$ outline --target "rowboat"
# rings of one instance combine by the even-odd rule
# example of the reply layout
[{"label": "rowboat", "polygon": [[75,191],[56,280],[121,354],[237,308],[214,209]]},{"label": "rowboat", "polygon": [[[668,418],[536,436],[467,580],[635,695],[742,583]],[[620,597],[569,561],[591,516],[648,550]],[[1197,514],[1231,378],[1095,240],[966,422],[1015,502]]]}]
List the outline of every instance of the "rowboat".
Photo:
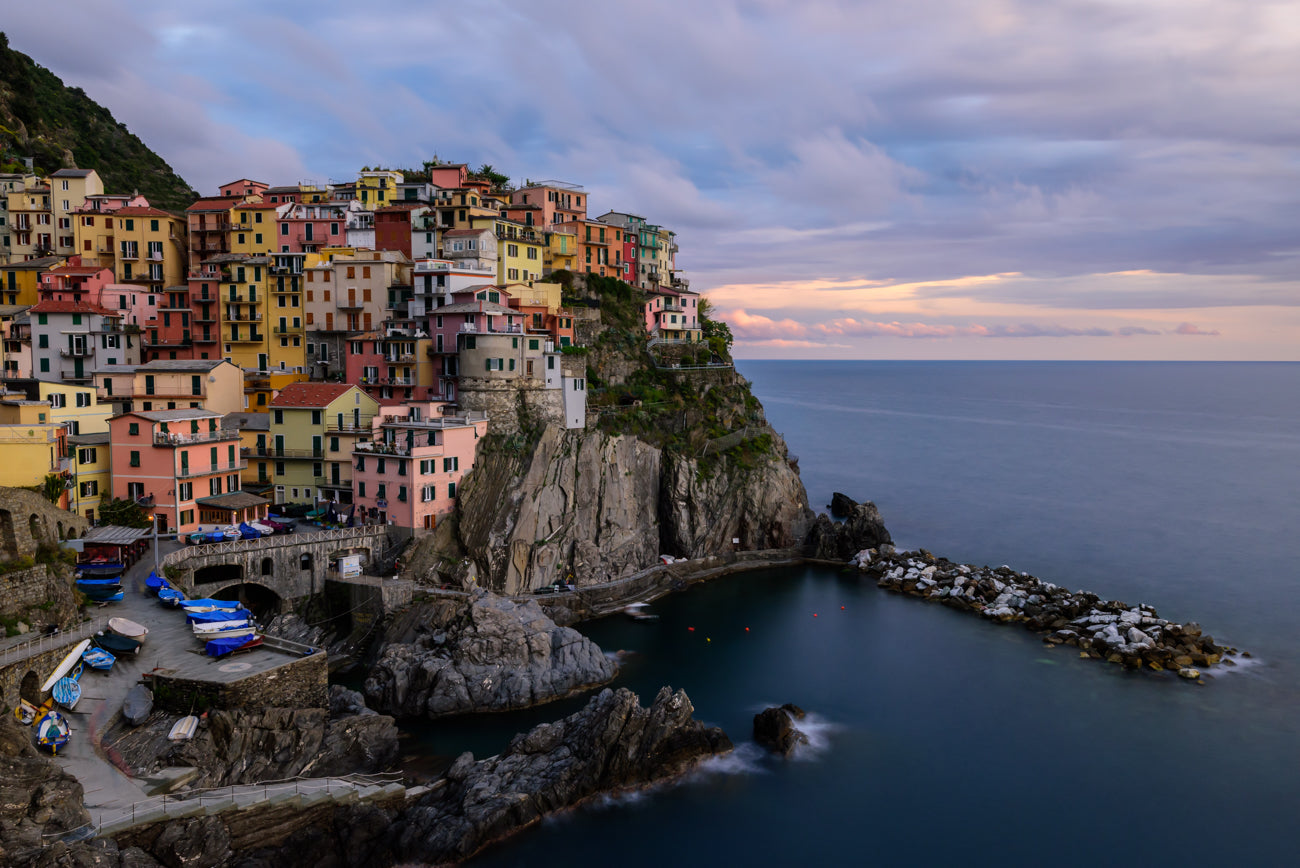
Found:
[{"label": "rowboat", "polygon": [[246,621],[252,618],[252,613],[247,610],[218,610],[209,612],[203,612],[187,611],[186,615],[187,619],[191,624],[210,623],[229,621]]},{"label": "rowboat", "polygon": [[21,724],[29,726],[33,724],[37,716],[38,708],[25,700],[20,699],[19,705],[15,709],[15,717]]},{"label": "rowboat", "polygon": [[172,728],[169,733],[168,738],[173,741],[188,740],[193,737],[197,729],[198,723],[198,718],[193,715],[189,715],[178,721]]},{"label": "rowboat", "polygon": [[158,595],[159,600],[162,604],[176,608],[179,608],[185,600],[184,592],[178,589],[167,587],[159,588]]},{"label": "rowboat", "polygon": [[82,654],[92,643],[87,639],[76,644],[54,670],[41,688],[39,693],[43,694],[51,690],[53,686],[79,663]]},{"label": "rowboat", "polygon": [[79,663],[71,674],[58,680],[53,687],[52,694],[55,700],[70,711],[74,710],[81,697],[82,692],[79,680],[83,670],[82,665]]},{"label": "rowboat", "polygon": [[242,604],[237,601],[223,600],[208,598],[198,598],[184,601],[181,605],[188,611],[200,611],[207,612],[220,610],[225,611],[236,611],[243,608]]},{"label": "rowboat", "polygon": [[98,561],[100,562],[89,562],[77,564],[75,570],[78,580],[87,579],[107,578],[118,576],[125,572],[125,565],[119,562]]},{"label": "rowboat", "polygon": [[126,618],[110,618],[108,622],[109,629],[113,632],[126,637],[131,638],[143,643],[149,631],[146,627]]},{"label": "rowboat", "polygon": [[139,725],[145,721],[151,712],[153,704],[153,693],[146,685],[138,684],[128,692],[125,698],[122,709],[123,716],[133,725]]},{"label": "rowboat", "polygon": [[38,745],[56,755],[58,749],[66,745],[70,737],[70,726],[66,718],[58,712],[50,711],[37,722],[37,741]]},{"label": "rowboat", "polygon": [[146,586],[151,589],[156,589],[167,586],[166,580],[158,576],[155,572],[151,571],[145,582]]},{"label": "rowboat", "polygon": [[221,657],[233,653],[252,649],[261,645],[263,640],[259,634],[239,636],[221,636],[205,643],[205,650],[208,655],[214,657]]},{"label": "rowboat", "polygon": [[254,625],[246,621],[230,621],[205,624],[195,624],[193,628],[195,636],[205,641],[220,636],[245,636],[252,635],[256,629]]},{"label": "rowboat", "polygon": [[79,587],[94,587],[101,586],[120,585],[121,578],[119,574],[109,577],[89,577],[77,578],[76,583]]},{"label": "rowboat", "polygon": [[142,643],[138,640],[112,633],[101,632],[92,637],[96,646],[102,649],[118,655],[125,653],[137,654]]},{"label": "rowboat", "polygon": [[262,535],[261,531],[253,527],[249,524],[245,522],[238,525],[238,529],[242,538],[245,539],[259,539]]},{"label": "rowboat", "polygon": [[84,663],[94,669],[105,671],[111,671],[116,659],[113,655],[102,649],[96,647],[92,647],[85,650],[82,655],[82,659]]},{"label": "rowboat", "polygon": [[230,541],[241,539],[241,532],[237,526],[232,525],[221,530],[225,540]]},{"label": "rowboat", "polygon": [[106,586],[93,588],[79,588],[89,601],[98,603],[115,602],[121,602],[124,598],[124,592],[121,585]]}]

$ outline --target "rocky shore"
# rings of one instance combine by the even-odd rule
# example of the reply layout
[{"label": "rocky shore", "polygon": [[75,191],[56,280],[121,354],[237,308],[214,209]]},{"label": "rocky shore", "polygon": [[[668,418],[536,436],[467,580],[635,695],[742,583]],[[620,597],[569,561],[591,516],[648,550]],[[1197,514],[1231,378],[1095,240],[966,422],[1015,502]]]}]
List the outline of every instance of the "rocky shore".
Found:
[{"label": "rocky shore", "polygon": [[618,668],[596,644],[572,628],[557,626],[534,601],[515,602],[480,589],[467,600],[446,600],[415,605],[390,625],[364,686],[368,704],[379,711],[401,717],[439,717],[466,713],[504,711],[530,707],[570,696],[612,680]]},{"label": "rocky shore", "polygon": [[1077,647],[1081,656],[1122,665],[1130,669],[1169,670],[1186,679],[1199,680],[1203,669],[1232,662],[1229,656],[1237,650],[1218,644],[1195,623],[1178,623],[1160,617],[1153,606],[1104,600],[1088,591],[1072,591],[1004,566],[993,568],[954,563],[925,551],[895,551],[891,544],[858,552],[849,563],[876,579],[879,587],[977,614],[985,619],[1022,626],[1043,634],[1044,643]]}]

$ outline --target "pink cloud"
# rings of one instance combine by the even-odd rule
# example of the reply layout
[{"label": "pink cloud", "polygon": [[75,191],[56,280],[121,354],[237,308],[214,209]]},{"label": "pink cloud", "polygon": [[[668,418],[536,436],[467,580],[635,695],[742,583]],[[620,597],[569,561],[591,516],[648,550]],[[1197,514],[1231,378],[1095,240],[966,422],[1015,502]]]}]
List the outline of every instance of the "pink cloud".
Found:
[{"label": "pink cloud", "polygon": [[[921,322],[885,322],[847,317],[824,323],[807,324],[788,318],[777,320],[741,309],[737,309],[721,314],[731,327],[736,339],[748,343],[793,346],[825,345],[824,339],[887,337],[915,339],[945,339],[969,337],[998,338],[1083,337],[1128,337],[1138,335],[1157,335],[1161,333],[1139,326],[1127,326],[1116,329],[1097,327],[1074,327],[1057,324],[1021,323],[984,325],[976,323],[964,325],[932,324]],[[1199,330],[1193,325],[1184,323],[1178,330],[1178,334],[1218,334]]]},{"label": "pink cloud", "polygon": [[1219,330],[1203,330],[1194,324],[1189,322],[1183,322],[1169,333],[1171,334],[1191,336],[1220,336]]}]

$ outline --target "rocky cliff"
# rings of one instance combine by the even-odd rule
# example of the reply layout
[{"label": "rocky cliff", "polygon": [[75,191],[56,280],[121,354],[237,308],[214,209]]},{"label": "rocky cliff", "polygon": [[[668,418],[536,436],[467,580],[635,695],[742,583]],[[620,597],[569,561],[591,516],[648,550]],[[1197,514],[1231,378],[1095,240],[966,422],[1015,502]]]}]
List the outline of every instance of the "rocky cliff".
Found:
[{"label": "rocky cliff", "polygon": [[53,760],[38,753],[33,745],[30,727],[21,727],[7,711],[0,715],[0,865],[23,865],[40,856],[47,837],[77,829],[91,819],[83,806],[83,786]]},{"label": "rocky cliff", "polygon": [[493,712],[528,707],[572,695],[613,679],[618,667],[591,641],[571,628],[556,626],[533,601],[519,604],[481,590],[469,601],[456,600],[415,605],[390,624],[382,641],[382,649],[365,682],[365,692],[371,707],[402,717],[434,717],[475,712]]}]

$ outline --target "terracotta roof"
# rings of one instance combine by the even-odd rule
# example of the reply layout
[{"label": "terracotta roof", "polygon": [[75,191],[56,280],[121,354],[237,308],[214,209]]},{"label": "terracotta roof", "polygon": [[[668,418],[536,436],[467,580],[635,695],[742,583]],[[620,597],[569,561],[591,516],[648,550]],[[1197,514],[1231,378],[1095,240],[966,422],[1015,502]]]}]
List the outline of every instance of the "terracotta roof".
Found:
[{"label": "terracotta roof", "polygon": [[402,202],[375,209],[375,213],[387,213],[405,211],[409,211],[424,207],[428,207],[428,203],[420,202]]},{"label": "terracotta roof", "polygon": [[240,196],[234,197],[207,197],[199,199],[187,208],[187,212],[192,211],[226,210],[242,202],[244,197]]},{"label": "terracotta roof", "polygon": [[65,178],[76,177],[80,178],[89,176],[93,170],[85,169],[65,168],[54,172],[51,177]]},{"label": "terracotta roof", "polygon": [[296,407],[323,408],[353,387],[345,383],[294,383],[283,387],[269,405],[276,408]]},{"label": "terracotta roof", "polygon": [[111,311],[98,305],[83,302],[43,300],[29,310],[33,313],[87,313],[118,317],[123,315],[119,312]]},{"label": "terracotta roof", "polygon": [[235,510],[262,505],[269,503],[266,499],[242,490],[196,499],[196,503],[205,507],[230,510]]},{"label": "terracotta roof", "polygon": [[102,271],[108,271],[111,273],[112,269],[107,267],[95,266],[74,266],[66,265],[51,270],[49,274],[58,275],[90,275],[97,274]]},{"label": "terracotta roof", "polygon": [[458,229],[448,230],[443,233],[444,237],[459,237],[471,235],[478,235],[484,233],[493,233],[492,229],[484,227],[477,229]]},{"label": "terracotta roof", "polygon": [[235,206],[240,209],[257,210],[276,210],[285,203],[263,202],[246,202]]}]

